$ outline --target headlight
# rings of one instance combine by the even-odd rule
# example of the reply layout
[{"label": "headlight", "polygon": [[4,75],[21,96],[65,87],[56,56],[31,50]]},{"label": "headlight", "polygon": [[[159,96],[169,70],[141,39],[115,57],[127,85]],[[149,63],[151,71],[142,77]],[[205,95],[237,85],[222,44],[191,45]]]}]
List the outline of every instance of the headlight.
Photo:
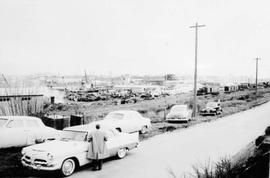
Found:
[{"label": "headlight", "polygon": [[24,155],[26,154],[26,153],[25,149],[23,148],[21,152],[23,156]]},{"label": "headlight", "polygon": [[48,153],[47,156],[47,157],[49,161],[53,161],[54,158],[52,154]]}]

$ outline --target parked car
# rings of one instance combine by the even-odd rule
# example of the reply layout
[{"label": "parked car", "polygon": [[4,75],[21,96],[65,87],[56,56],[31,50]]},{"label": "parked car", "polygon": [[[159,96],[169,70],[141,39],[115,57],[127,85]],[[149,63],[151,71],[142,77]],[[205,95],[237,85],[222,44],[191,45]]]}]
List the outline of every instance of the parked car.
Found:
[{"label": "parked car", "polygon": [[17,147],[21,147],[34,144],[38,141],[39,142],[49,139],[54,139],[58,137],[60,132],[52,128],[45,126],[41,119],[35,117],[23,116],[0,116],[0,148]]},{"label": "parked car", "polygon": [[149,93],[146,92],[142,94],[141,93],[140,97],[145,100],[151,100],[156,98]]},{"label": "parked car", "polygon": [[[23,166],[28,167],[32,169],[39,170],[48,170],[46,171],[60,170],[60,173],[64,176],[69,176],[79,167],[87,164],[91,162],[91,160],[87,158],[87,153],[89,145],[87,138],[88,134],[95,129],[95,123],[90,124],[70,127],[64,129],[61,136],[61,139],[57,140],[50,141],[43,143],[23,148],[21,161]],[[138,133],[122,133],[113,128],[111,128],[103,124],[101,128],[106,134],[108,138],[106,145],[108,149],[109,155],[108,157],[116,156],[121,159],[125,157],[128,151],[137,147],[139,143]]]},{"label": "parked car", "polygon": [[197,91],[197,96],[205,95],[209,92],[207,92],[207,87],[201,87],[203,88],[199,88]]},{"label": "parked car", "polygon": [[189,105],[174,105],[171,109],[169,113],[168,113],[166,117],[166,121],[170,122],[173,121],[173,122],[178,121],[182,121],[189,122],[187,121],[191,120],[192,110],[187,106]]},{"label": "parked car", "polygon": [[222,109],[221,106],[220,101],[216,102],[208,102],[205,107],[206,108],[203,108],[200,112],[201,115],[215,115],[220,114],[222,113]]},{"label": "parked car", "polygon": [[141,115],[141,114],[136,111],[132,110],[118,110],[120,111],[115,111],[111,112],[101,121],[97,121],[97,123],[104,123],[107,125],[109,125],[115,128],[121,132],[131,133],[134,132],[138,132],[138,131],[143,134],[147,132],[147,131],[151,125],[151,120],[142,116]]}]

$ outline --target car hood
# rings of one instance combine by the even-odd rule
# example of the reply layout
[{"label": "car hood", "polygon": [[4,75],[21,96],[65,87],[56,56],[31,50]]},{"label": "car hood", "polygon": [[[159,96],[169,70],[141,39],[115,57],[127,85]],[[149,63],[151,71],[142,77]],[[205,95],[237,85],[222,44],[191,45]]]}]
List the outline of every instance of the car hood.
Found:
[{"label": "car hood", "polygon": [[29,151],[40,152],[45,152],[57,155],[59,155],[72,152],[80,152],[87,151],[88,147],[88,142],[78,141],[69,140],[67,141],[58,140],[54,140],[52,141],[48,141],[44,143],[33,145],[26,148],[28,152]]},{"label": "car hood", "polygon": [[187,117],[188,113],[186,112],[184,113],[169,113],[166,118],[180,117]]},{"label": "car hood", "polygon": [[214,110],[216,109],[211,107],[207,107],[201,110],[204,111],[209,111]]}]

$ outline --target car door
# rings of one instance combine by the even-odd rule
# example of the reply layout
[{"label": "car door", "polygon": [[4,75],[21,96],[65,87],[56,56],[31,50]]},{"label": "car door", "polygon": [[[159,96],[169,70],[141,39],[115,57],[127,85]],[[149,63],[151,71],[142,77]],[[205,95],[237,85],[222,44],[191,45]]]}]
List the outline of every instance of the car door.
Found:
[{"label": "car door", "polygon": [[113,131],[109,129],[110,130],[106,130],[105,133],[107,137],[106,145],[110,155],[111,156],[117,155],[116,154],[119,148],[119,140],[118,135],[116,135]]},{"label": "car door", "polygon": [[125,126],[125,130],[123,132],[129,133],[137,131],[138,130],[137,126],[138,128],[138,122],[137,124],[136,118],[132,113],[129,113],[125,114],[123,119],[123,123]]},{"label": "car door", "polygon": [[25,129],[24,129],[27,139],[26,138],[27,142],[27,145],[30,145],[35,144],[37,139],[41,139],[40,140],[43,138],[43,134],[44,134],[43,128],[41,128],[37,120],[31,119],[26,119],[28,120],[24,120]]},{"label": "car door", "polygon": [[4,139],[6,144],[5,146],[8,147],[14,147],[25,146],[27,142],[27,132],[25,129],[24,125],[23,120],[15,119],[17,120],[13,119],[15,120],[10,120],[5,127],[5,131],[3,139]]},{"label": "car door", "polygon": [[123,115],[117,119],[118,120],[113,121],[115,126],[115,128],[120,128],[121,130],[121,132],[128,132],[130,131],[130,127],[129,118],[127,114],[126,113],[122,113],[118,115]]},{"label": "car door", "polygon": [[131,131],[132,132],[140,131],[142,128],[142,127],[146,125],[146,124],[143,117],[138,113],[134,112],[135,113],[131,113],[130,118],[131,128],[132,126]]}]

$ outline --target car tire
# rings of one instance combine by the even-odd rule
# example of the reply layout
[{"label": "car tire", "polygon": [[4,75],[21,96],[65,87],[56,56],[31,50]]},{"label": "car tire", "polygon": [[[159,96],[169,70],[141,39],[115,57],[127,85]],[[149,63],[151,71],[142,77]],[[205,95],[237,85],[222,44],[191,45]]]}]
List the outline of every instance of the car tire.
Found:
[{"label": "car tire", "polygon": [[64,160],[61,167],[60,172],[61,170],[61,175],[65,177],[67,177],[73,174],[75,170],[76,166],[76,164],[74,160],[70,158],[69,158],[65,160]]},{"label": "car tire", "polygon": [[125,157],[127,153],[127,149],[126,148],[122,148],[118,150],[117,155],[118,158],[121,159]]},{"label": "car tire", "polygon": [[143,126],[141,130],[140,129],[140,134],[144,134],[147,133],[147,126]]}]

